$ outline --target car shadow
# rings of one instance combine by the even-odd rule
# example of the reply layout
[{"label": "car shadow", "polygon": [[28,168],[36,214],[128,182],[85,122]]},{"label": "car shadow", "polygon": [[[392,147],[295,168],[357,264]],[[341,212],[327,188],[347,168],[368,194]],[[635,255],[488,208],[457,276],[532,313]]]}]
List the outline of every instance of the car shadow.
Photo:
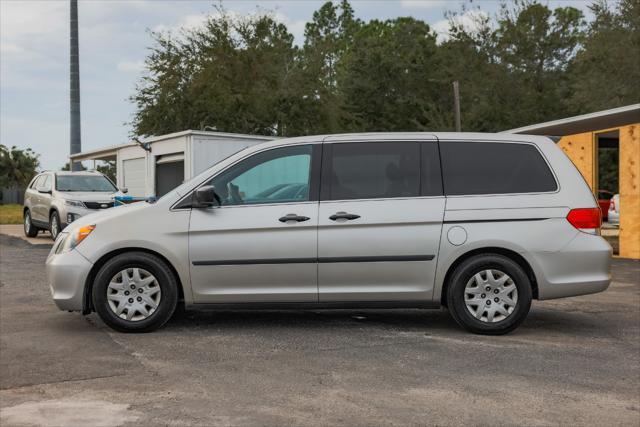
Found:
[{"label": "car shadow", "polygon": [[[167,330],[195,328],[199,329],[234,330],[286,329],[299,328],[307,331],[331,329],[347,329],[356,327],[360,329],[385,329],[396,332],[420,332],[429,334],[442,333],[466,333],[453,319],[446,309],[380,309],[362,310],[340,309],[306,310],[245,310],[195,311],[179,309],[165,327]],[[594,337],[612,337],[619,329],[589,313],[541,308],[534,306],[523,324],[510,335],[529,335],[533,334],[585,336]]]}]

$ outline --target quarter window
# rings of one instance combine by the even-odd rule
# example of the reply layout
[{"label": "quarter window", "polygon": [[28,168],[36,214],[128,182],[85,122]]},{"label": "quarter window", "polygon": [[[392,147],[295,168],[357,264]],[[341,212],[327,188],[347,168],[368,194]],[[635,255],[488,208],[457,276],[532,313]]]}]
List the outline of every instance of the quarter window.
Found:
[{"label": "quarter window", "polygon": [[323,184],[323,200],[334,200],[413,197],[420,195],[420,144],[416,142],[361,142],[357,143],[337,143],[325,145],[327,166],[324,171]]},{"label": "quarter window", "polygon": [[497,194],[516,193],[547,192],[557,190],[557,184],[547,164],[537,149],[529,144],[480,142],[440,142],[445,195],[454,195]]},{"label": "quarter window", "polygon": [[225,171],[211,180],[209,184],[214,186],[222,201],[222,205],[246,205],[309,201],[311,184],[312,145],[304,145],[275,149],[256,154]]}]

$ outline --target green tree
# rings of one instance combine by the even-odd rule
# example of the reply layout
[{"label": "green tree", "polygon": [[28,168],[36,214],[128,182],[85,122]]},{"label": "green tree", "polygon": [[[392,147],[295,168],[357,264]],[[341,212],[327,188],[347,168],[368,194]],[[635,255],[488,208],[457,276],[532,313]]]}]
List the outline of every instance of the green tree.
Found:
[{"label": "green tree", "polygon": [[459,14],[451,15],[452,28],[449,40],[443,44],[443,54],[446,58],[445,63],[451,64],[442,74],[451,73],[449,80],[460,80],[463,117],[463,126],[466,130],[497,131],[566,116],[572,112],[567,106],[566,100],[569,96],[567,70],[584,34],[584,17],[578,9],[571,7],[560,7],[553,10],[535,0],[520,0],[513,3],[503,3],[495,21],[480,13],[475,14],[476,22],[470,27],[461,24],[461,20],[455,21]]},{"label": "green tree", "polygon": [[40,164],[39,159],[39,155],[29,148],[25,150],[19,149],[15,146],[8,148],[7,146],[0,144],[0,187],[6,188],[9,187],[26,187],[31,180],[36,174]]},{"label": "green tree", "polygon": [[117,180],[116,175],[116,162],[114,161],[104,161],[103,163],[96,166],[96,170],[101,173],[105,175],[115,184]]},{"label": "green tree", "polygon": [[220,9],[219,14],[209,17],[204,27],[182,32],[180,36],[153,33],[155,45],[146,61],[147,72],[132,99],[138,107],[133,123],[134,133],[138,135],[151,135],[187,129],[201,129],[209,125],[221,131],[271,135],[283,135],[289,124],[296,125],[296,120],[289,120],[289,112],[296,100],[291,88],[292,74],[295,70],[296,50],[293,45],[293,37],[284,25],[276,22],[268,15],[239,19],[234,19]]},{"label": "green tree", "polygon": [[296,47],[287,28],[267,14],[234,19],[219,7],[202,28],[174,33],[152,33],[154,42],[146,63],[146,72],[131,100],[138,106],[133,122],[134,135],[151,135],[212,126],[221,131],[283,136],[358,131],[453,130],[452,81],[459,80],[463,131],[496,131],[640,101],[639,27],[640,0],[621,0],[613,10],[602,0],[597,0],[592,7],[596,19],[587,26],[582,12],[572,7],[550,8],[538,0],[505,1],[494,17],[465,5],[460,11],[448,13],[452,26],[446,39],[440,43],[427,23],[413,18],[360,21],[348,0],[323,3],[306,26],[303,47]]},{"label": "green tree", "polygon": [[640,102],[640,0],[620,0],[613,10],[605,0],[598,0],[589,7],[596,18],[589,24],[588,32],[582,48],[578,53],[569,72],[572,92],[570,103],[573,108],[581,113],[586,113]]},{"label": "green tree", "polygon": [[305,42],[298,60],[301,71],[299,75],[300,81],[298,87],[308,119],[305,126],[306,133],[331,133],[345,130],[345,124],[350,118],[348,113],[345,109],[344,99],[339,82],[339,72],[343,58],[352,46],[355,34],[362,25],[361,21],[355,18],[353,9],[348,1],[343,0],[339,3],[326,2],[313,15],[312,20],[305,26]]},{"label": "green tree", "polygon": [[519,1],[513,9],[504,6],[498,21],[499,26],[496,32],[496,46],[500,61],[509,71],[509,91],[512,99],[517,100],[505,113],[509,112],[509,126],[517,126],[559,118],[574,113],[566,107],[566,101],[570,95],[568,77],[566,71],[575,53],[584,34],[584,20],[582,12],[572,7],[560,7],[553,10],[537,2],[529,1]]},{"label": "green tree", "polygon": [[434,106],[438,101],[438,86],[431,84],[438,68],[436,37],[425,22],[410,18],[399,18],[392,20],[383,21],[374,20],[362,26],[353,38],[353,47],[344,56],[339,81],[345,104],[345,108],[353,119],[347,126],[349,130],[372,131],[409,131],[431,129],[439,124],[433,116]]}]

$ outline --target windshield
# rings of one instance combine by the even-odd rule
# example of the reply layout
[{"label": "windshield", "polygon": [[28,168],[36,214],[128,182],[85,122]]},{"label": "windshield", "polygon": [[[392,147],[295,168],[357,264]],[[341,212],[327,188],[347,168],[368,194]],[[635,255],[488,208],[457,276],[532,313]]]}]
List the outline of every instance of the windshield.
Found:
[{"label": "windshield", "polygon": [[56,177],[56,190],[63,192],[115,192],[116,188],[106,177],[98,175],[61,175]]}]

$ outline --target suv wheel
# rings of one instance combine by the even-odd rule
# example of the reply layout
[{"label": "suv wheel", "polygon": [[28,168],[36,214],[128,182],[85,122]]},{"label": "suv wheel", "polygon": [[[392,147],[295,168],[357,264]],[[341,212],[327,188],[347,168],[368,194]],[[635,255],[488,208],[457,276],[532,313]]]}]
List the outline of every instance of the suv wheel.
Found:
[{"label": "suv wheel", "polygon": [[24,214],[24,232],[27,237],[36,237],[39,231],[39,230],[34,224],[33,226],[31,215],[29,210],[27,209]]},{"label": "suv wheel", "polygon": [[447,300],[450,311],[455,321],[469,331],[480,334],[495,335],[505,334],[512,331],[523,322],[529,311],[532,297],[531,284],[526,272],[513,260],[502,255],[494,254],[485,254],[471,257],[459,265],[452,274],[447,291]]},{"label": "suv wheel", "polygon": [[121,332],[150,332],[163,326],[171,317],[176,309],[178,298],[178,285],[169,267],[157,257],[143,252],[128,252],[116,256],[108,261],[99,271],[95,279],[92,292],[93,304],[100,318],[110,327]]},{"label": "suv wheel", "polygon": [[59,229],[61,228],[59,216],[57,212],[58,211],[53,211],[50,216],[49,231],[50,229],[51,238],[55,241],[61,230]]}]

